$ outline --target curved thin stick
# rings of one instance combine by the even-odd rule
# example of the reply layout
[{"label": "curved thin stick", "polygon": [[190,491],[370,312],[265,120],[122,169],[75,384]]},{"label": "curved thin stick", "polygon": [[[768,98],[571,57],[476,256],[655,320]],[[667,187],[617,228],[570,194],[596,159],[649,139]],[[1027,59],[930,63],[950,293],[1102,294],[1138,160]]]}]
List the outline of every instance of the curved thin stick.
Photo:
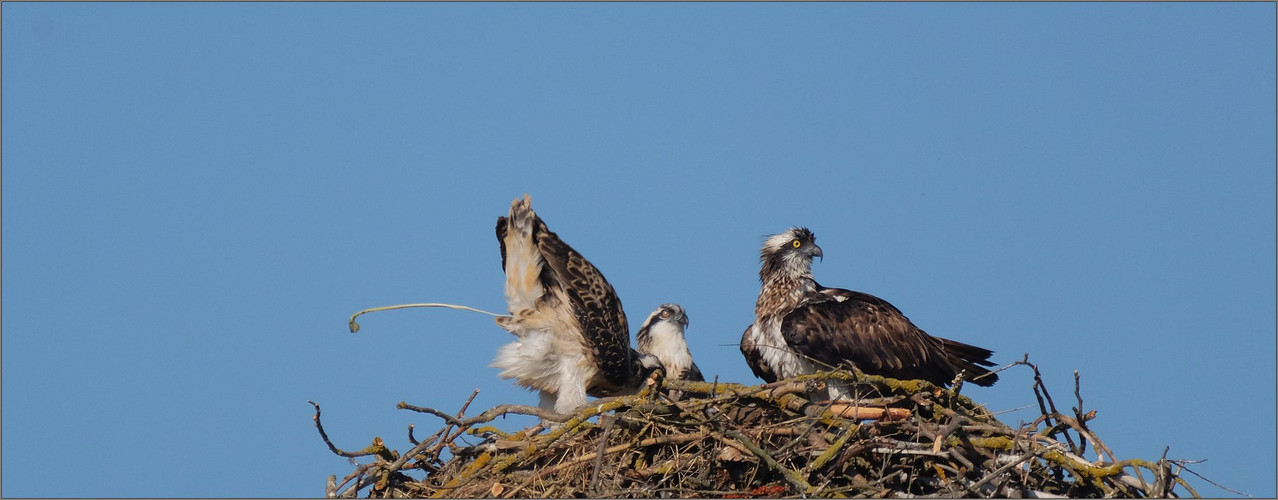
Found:
[{"label": "curved thin stick", "polygon": [[358,332],[360,328],[359,324],[355,321],[357,317],[366,313],[399,309],[425,307],[443,307],[447,308],[472,311],[496,317],[506,317],[509,315],[504,315],[465,306],[452,304],[438,303],[415,303],[371,308],[359,311],[351,316],[349,322],[350,331],[354,333]]}]

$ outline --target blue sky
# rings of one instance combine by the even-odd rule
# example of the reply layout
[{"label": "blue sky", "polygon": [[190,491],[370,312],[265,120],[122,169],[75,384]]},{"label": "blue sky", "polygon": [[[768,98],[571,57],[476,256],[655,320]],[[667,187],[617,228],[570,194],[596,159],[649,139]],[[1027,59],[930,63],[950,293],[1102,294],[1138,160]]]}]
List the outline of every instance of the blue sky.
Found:
[{"label": "blue sky", "polygon": [[[483,315],[442,309],[396,311],[364,316],[360,334],[346,331],[346,317],[365,307],[434,300],[504,311],[494,221],[523,192],[555,231],[599,266],[617,290],[634,326],[663,301],[683,304],[690,315],[689,343],[702,371],[726,381],[756,383],[734,344],[753,315],[761,238],[796,224],[812,228],[826,255],[814,268],[818,281],[885,297],[928,332],[994,349],[1000,364],[1031,355],[1060,404],[1072,406],[1073,370],[1081,372],[1084,405],[1100,413],[1093,427],[1120,458],[1207,459],[1192,469],[1230,488],[1260,497],[1275,495],[1275,8],[1272,3],[872,4],[498,4],[4,3],[3,19],[3,496],[318,496],[328,474],[346,475],[353,466],[328,452],[312,426],[309,399],[323,404],[326,429],[339,446],[355,450],[378,435],[405,451],[407,424],[433,431],[439,420],[394,409],[397,401],[454,410],[478,387],[475,408],[537,401],[486,366],[508,335]],[[1032,405],[1031,373],[1013,369],[994,388],[965,391],[997,412]],[[1037,415],[1028,408],[1002,415],[1012,425]],[[1202,494],[1231,495],[1191,476]]]}]

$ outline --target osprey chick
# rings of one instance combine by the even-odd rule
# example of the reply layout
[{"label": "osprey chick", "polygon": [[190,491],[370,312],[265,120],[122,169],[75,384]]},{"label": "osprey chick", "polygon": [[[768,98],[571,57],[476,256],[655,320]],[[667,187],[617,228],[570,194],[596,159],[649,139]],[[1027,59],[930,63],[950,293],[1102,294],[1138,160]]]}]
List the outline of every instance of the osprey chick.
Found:
[{"label": "osprey chick", "polygon": [[539,407],[561,413],[569,412],[585,404],[587,396],[602,397],[637,392],[648,375],[661,366],[657,358],[639,353],[630,347],[628,326],[622,306],[613,288],[598,269],[551,231],[532,209],[530,198],[527,194],[512,202],[508,217],[498,217],[496,228],[505,274],[505,293],[510,316],[498,318],[496,323],[519,338],[500,348],[491,366],[502,369],[500,376],[541,394]]},{"label": "osprey chick", "polygon": [[[814,280],[811,270],[812,258],[824,256],[811,231],[805,228],[794,228],[767,238],[761,250],[761,289],[755,308],[756,320],[743,334],[740,347],[754,374],[768,382],[817,371],[817,364],[828,366],[851,365],[866,373],[900,379],[922,379],[940,386],[948,386],[962,369],[965,379],[982,386],[992,386],[999,378],[985,367],[994,365],[988,360],[993,351],[942,338],[933,337],[917,327],[895,307],[883,299],[864,293],[844,289],[823,287]],[[846,396],[845,386],[831,382],[828,395],[833,399]]]},{"label": "osprey chick", "polygon": [[658,358],[666,370],[669,377],[679,380],[704,381],[702,373],[693,360],[687,345],[684,331],[690,322],[683,308],[676,304],[662,304],[648,316],[641,326],[636,336],[637,351],[644,354],[649,354]]}]

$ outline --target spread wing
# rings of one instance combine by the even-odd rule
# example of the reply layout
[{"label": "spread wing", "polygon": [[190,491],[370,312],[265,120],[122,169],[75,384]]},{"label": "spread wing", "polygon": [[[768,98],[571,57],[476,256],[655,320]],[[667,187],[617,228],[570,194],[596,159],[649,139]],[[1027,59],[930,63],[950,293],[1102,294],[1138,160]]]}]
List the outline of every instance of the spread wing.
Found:
[{"label": "spread wing", "polygon": [[[530,218],[532,241],[545,264],[536,279],[545,291],[562,291],[568,299],[568,304],[554,304],[556,293],[541,293],[539,300],[546,306],[558,308],[569,307],[578,324],[583,341],[589,348],[602,374],[609,383],[619,387],[627,385],[632,366],[632,351],[629,345],[629,333],[627,321],[619,299],[614,290],[599,270],[548,228],[544,221],[531,210],[527,195],[512,207],[511,217],[517,219],[516,226]],[[501,245],[503,269],[506,265],[506,233],[511,222],[502,216],[497,223],[496,232]]]},{"label": "spread wing", "polygon": [[627,385],[631,362],[631,353],[628,324],[620,301],[612,287],[597,268],[546,228],[544,223],[539,221],[539,231],[541,235],[537,240],[538,246],[557,282],[566,292],[582,330],[582,334],[606,378],[612,383],[619,386]]},{"label": "spread wing", "polygon": [[931,336],[915,326],[895,307],[886,301],[872,295],[843,289],[824,288],[806,296],[797,308],[786,316],[782,323],[782,334],[792,349],[819,362],[832,366],[850,364],[867,373],[902,379],[920,379],[944,386],[952,381],[960,369],[966,370],[966,379],[986,375],[972,382],[985,386],[992,385],[998,377],[979,365],[993,366],[987,359],[993,352],[973,346]]},{"label": "spread wing", "polygon": [[768,383],[772,383],[778,380],[777,374],[764,362],[762,352],[751,337],[750,332],[754,325],[753,323],[744,331],[740,344],[740,349],[752,371],[756,376]]}]

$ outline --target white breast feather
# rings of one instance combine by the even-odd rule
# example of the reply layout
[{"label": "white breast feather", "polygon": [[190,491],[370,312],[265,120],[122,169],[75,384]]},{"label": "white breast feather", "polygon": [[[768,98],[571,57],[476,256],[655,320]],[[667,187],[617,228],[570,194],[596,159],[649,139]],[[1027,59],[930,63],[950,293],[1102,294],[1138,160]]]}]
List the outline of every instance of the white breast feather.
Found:
[{"label": "white breast feather", "polygon": [[647,353],[657,357],[663,364],[669,377],[677,377],[692,365],[693,361],[684,336],[681,330],[671,322],[661,321],[652,326],[648,333],[650,337]]}]

